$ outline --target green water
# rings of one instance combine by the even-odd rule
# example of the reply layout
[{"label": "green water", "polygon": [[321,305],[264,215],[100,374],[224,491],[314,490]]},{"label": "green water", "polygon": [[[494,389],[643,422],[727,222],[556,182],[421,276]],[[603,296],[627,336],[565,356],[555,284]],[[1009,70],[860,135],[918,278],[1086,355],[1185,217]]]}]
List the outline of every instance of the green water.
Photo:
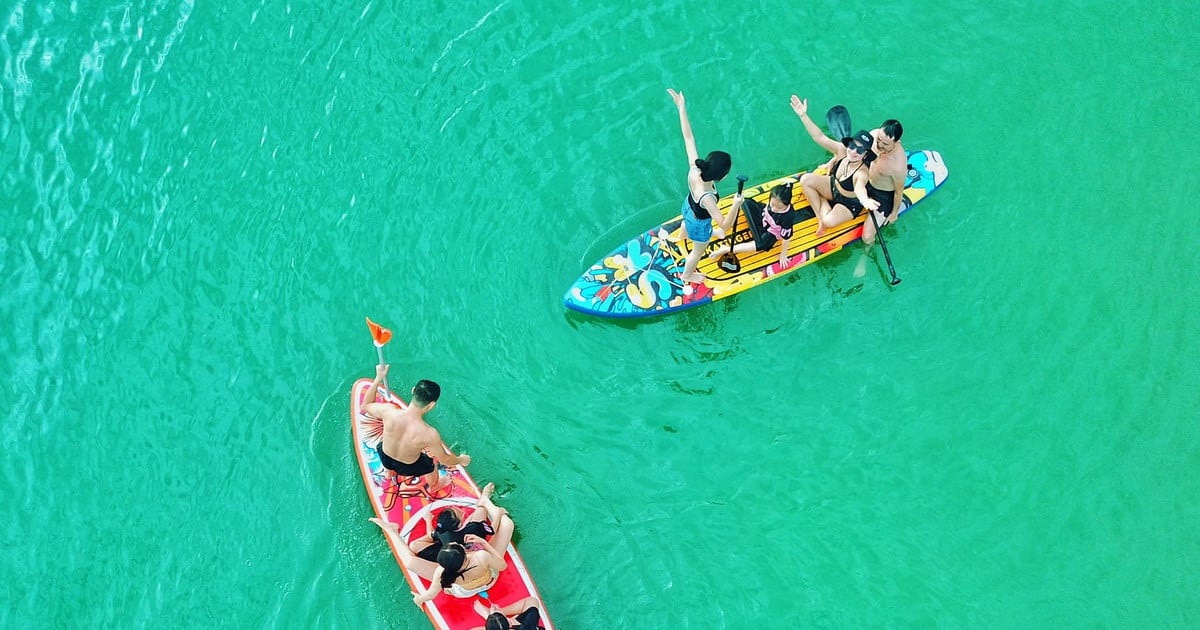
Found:
[{"label": "green water", "polygon": [[[561,2],[180,3],[166,0],[113,3],[8,0],[0,9],[0,363],[2,408],[0,628],[427,627],[370,515],[349,439],[348,387],[374,365],[366,314],[396,330],[387,352],[395,385],[434,377],[447,392],[432,417],[453,446],[472,453],[474,478],[494,482],[519,525],[520,547],[558,628],[1182,628],[1200,625],[1200,387],[1195,196],[1200,22],[1191,3],[1064,2],[1036,9],[992,1],[948,6],[862,2],[637,5]],[[667,86],[685,91],[700,150],[727,149],[737,171],[758,182],[822,160],[787,104],[795,92],[818,110],[845,103],[860,126],[900,118],[908,148],[941,150],[952,173],[946,186],[900,221],[888,237],[902,285],[888,287],[880,258],[855,278],[856,248],[731,300],[639,324],[604,321],[565,312],[559,298],[580,271],[628,236],[671,215],[683,194],[684,152]]]}]

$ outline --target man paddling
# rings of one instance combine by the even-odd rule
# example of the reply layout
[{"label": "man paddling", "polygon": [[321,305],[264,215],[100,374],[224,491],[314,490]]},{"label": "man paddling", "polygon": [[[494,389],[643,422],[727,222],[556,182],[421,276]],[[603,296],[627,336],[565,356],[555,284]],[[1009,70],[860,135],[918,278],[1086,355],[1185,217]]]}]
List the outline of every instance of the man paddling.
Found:
[{"label": "man paddling", "polygon": [[[894,119],[888,119],[879,127],[870,132],[873,138],[872,152],[877,156],[869,165],[869,181],[867,187],[867,196],[879,203],[879,209],[873,211],[880,227],[895,222],[898,217],[907,176],[907,155],[900,141],[903,130],[901,123]],[[864,222],[862,239],[867,246],[872,245],[875,239],[876,228],[873,222],[869,220]]]},{"label": "man paddling", "polygon": [[[435,406],[440,395],[440,387],[433,381],[421,380],[411,389],[411,403],[403,410],[389,403],[376,402],[378,388],[386,376],[389,366],[381,364],[376,366],[376,377],[364,395],[362,411],[367,415],[382,420],[383,436],[377,448],[382,465],[400,476],[409,477],[423,476],[427,491],[431,494],[452,482],[441,483],[437,462],[449,466],[470,464],[470,456],[464,453],[456,455],[447,450],[438,431],[424,421],[424,416]],[[437,461],[426,452],[432,452]]]}]

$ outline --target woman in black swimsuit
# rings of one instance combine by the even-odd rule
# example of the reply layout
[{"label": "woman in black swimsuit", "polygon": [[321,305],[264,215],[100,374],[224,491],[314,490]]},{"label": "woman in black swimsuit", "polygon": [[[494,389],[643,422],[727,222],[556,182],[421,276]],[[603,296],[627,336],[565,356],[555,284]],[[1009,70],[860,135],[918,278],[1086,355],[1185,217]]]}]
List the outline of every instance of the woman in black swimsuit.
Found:
[{"label": "woman in black swimsuit", "polygon": [[826,229],[846,223],[861,214],[864,207],[871,210],[878,210],[879,202],[869,197],[866,188],[869,181],[868,161],[875,156],[870,151],[874,138],[866,131],[860,131],[838,143],[825,135],[807,114],[807,101],[792,95],[792,108],[801,119],[810,136],[817,144],[830,151],[834,156],[828,176],[809,172],[801,176],[800,183],[818,221],[816,236],[822,236]]},{"label": "woman in black swimsuit", "polygon": [[485,519],[489,516],[485,507],[476,507],[464,522],[461,514],[455,507],[447,507],[438,513],[435,524],[427,512],[425,518],[426,534],[409,543],[409,548],[419,557],[434,563],[442,547],[452,542],[464,544],[467,534],[485,538],[495,533],[491,525]]}]

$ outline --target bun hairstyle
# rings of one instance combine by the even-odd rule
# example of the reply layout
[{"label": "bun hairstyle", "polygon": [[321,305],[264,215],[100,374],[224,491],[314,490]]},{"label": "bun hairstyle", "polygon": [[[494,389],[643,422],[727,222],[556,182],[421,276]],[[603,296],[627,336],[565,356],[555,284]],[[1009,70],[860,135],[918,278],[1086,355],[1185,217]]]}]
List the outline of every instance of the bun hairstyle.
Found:
[{"label": "bun hairstyle", "polygon": [[495,612],[488,616],[486,620],[485,630],[510,630],[511,626],[504,614],[499,612]]},{"label": "bun hairstyle", "polygon": [[731,158],[728,153],[721,151],[714,151],[708,154],[706,158],[695,160],[695,166],[699,168],[702,180],[707,181],[718,181],[724,178],[729,172],[731,168]]},{"label": "bun hairstyle", "polygon": [[437,515],[435,526],[435,532],[449,532],[457,530],[460,525],[460,519],[457,513],[452,509],[444,509]]},{"label": "bun hairstyle", "polygon": [[452,542],[444,546],[439,552],[437,556],[437,562],[444,570],[441,576],[441,584],[442,588],[449,588],[462,574],[462,568],[466,558],[466,552],[464,547],[458,543]]},{"label": "bun hairstyle", "polygon": [[777,199],[790,206],[792,204],[793,192],[793,187],[791,183],[782,183],[772,188],[770,196]]}]

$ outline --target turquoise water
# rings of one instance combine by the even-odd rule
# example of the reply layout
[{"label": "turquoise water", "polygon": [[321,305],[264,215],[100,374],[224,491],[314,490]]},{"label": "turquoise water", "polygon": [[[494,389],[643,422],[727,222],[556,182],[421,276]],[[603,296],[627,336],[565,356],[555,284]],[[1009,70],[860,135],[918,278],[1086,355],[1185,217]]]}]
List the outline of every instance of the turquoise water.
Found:
[{"label": "turquoise water", "polygon": [[[1051,8],[965,2],[954,10],[881,3],[609,6],[580,3],[266,3],[241,7],[161,1],[124,3],[8,2],[0,10],[0,200],[0,363],[5,379],[0,627],[427,627],[370,515],[351,448],[348,418],[349,384],[373,370],[367,314],[397,332],[387,350],[395,385],[434,377],[447,391],[432,418],[455,447],[473,454],[472,476],[495,483],[519,525],[521,551],[559,628],[1193,627],[1200,623],[1200,475],[1197,207],[1197,17],[1191,4],[1060,3]],[[941,150],[952,173],[946,186],[899,221],[888,243],[903,284],[889,288],[880,259],[855,278],[856,249],[722,303],[647,322],[611,322],[565,312],[559,297],[581,271],[625,238],[678,210],[685,156],[667,86],[685,91],[701,151],[724,149],[754,182],[822,160],[787,105],[794,92],[818,110],[844,103],[862,127],[892,116],[904,121],[906,146]]]}]

